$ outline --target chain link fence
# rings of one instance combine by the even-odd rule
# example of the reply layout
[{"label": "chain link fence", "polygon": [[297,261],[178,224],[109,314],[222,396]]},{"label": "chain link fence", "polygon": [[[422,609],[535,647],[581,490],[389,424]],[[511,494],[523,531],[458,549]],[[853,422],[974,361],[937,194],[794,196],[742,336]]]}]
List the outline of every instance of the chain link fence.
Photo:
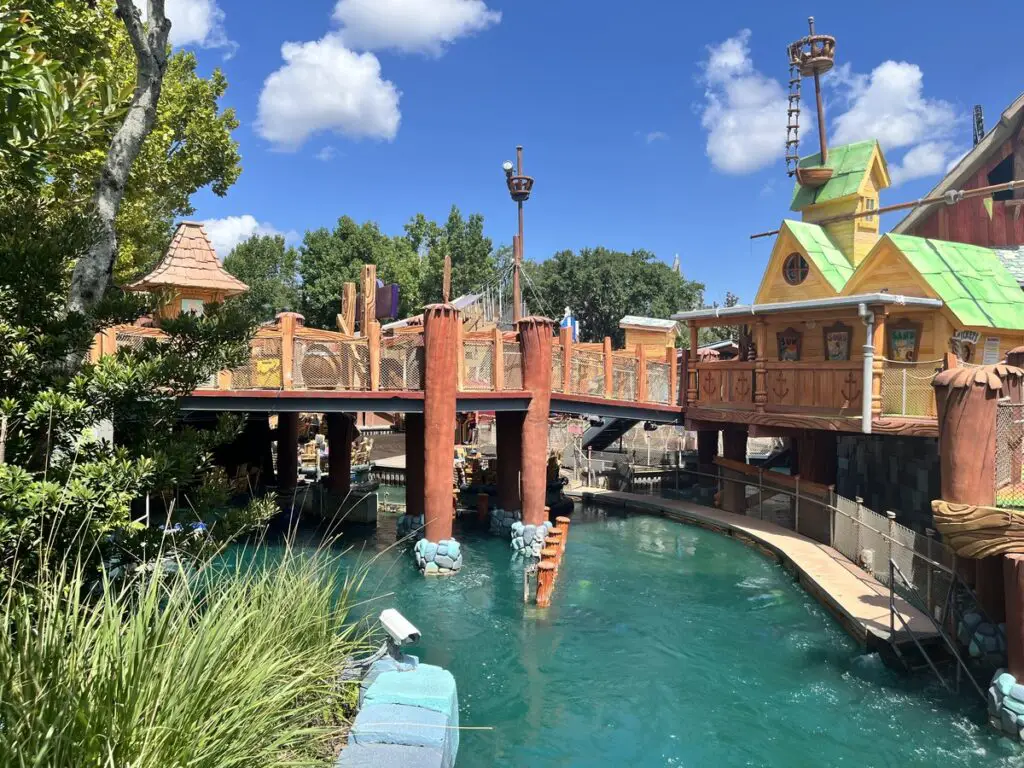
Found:
[{"label": "chain link fence", "polygon": [[482,340],[466,339],[463,345],[465,372],[463,389],[467,391],[492,391],[494,387],[494,364],[495,344],[493,339]]},{"label": "chain link fence", "polygon": [[503,371],[504,379],[503,386],[505,390],[521,390],[523,387],[522,364],[522,356],[519,342],[504,341],[503,346]]},{"label": "chain link fence", "polygon": [[563,347],[559,344],[554,344],[552,350],[552,377],[551,382],[552,392],[564,392],[565,390],[563,379],[564,377],[564,356]]},{"label": "chain link fence", "polygon": [[882,375],[882,411],[885,416],[933,417],[937,415],[933,388],[931,383],[936,373],[942,369],[942,361],[906,362],[894,361],[885,359]]},{"label": "chain link fence", "polygon": [[638,367],[638,360],[631,356],[613,354],[612,371],[613,375],[612,388],[612,395],[613,399],[625,401],[635,401],[637,397],[638,377],[637,373]]},{"label": "chain link fence", "polygon": [[1021,474],[1024,463],[1024,404],[1004,400],[998,403],[996,423],[995,486],[996,506],[1017,509],[1024,509],[1024,479]]},{"label": "chain link fence", "polygon": [[294,387],[298,389],[315,389],[361,391],[368,391],[370,387],[369,354],[368,340],[364,338],[359,339],[331,341],[313,339],[295,338],[294,343],[293,374]]},{"label": "chain link fence", "polygon": [[646,361],[647,381],[647,401],[655,403],[668,404],[670,399],[670,367],[668,363],[656,361]]},{"label": "chain link fence", "polygon": [[231,371],[231,389],[281,389],[283,385],[282,366],[282,342],[280,338],[263,338],[257,337],[251,342],[249,362]]},{"label": "chain link fence", "polygon": [[381,366],[379,388],[383,391],[419,391],[423,389],[425,362],[423,334],[404,334],[381,339]]},{"label": "chain link fence", "polygon": [[586,395],[600,397],[604,396],[604,357],[603,352],[595,352],[584,350],[573,350],[571,367],[572,375],[571,387],[567,390],[574,394]]}]

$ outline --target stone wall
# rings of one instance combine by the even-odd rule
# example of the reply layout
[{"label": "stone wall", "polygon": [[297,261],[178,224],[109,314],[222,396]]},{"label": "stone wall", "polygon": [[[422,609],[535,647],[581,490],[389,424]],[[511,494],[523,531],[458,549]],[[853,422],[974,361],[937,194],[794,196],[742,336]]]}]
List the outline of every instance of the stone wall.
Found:
[{"label": "stone wall", "polygon": [[898,522],[920,532],[932,524],[931,501],[940,498],[938,439],[866,435],[839,435],[837,448],[838,454],[836,493],[850,499],[863,497],[865,506],[880,514],[890,511],[896,512]]}]

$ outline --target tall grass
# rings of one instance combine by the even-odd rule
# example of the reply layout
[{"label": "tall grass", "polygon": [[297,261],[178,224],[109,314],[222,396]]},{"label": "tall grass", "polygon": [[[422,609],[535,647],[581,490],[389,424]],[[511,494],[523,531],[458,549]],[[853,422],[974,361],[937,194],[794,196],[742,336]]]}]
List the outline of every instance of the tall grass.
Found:
[{"label": "tall grass", "polygon": [[82,568],[71,568],[30,588],[8,589],[0,611],[7,636],[0,639],[0,766],[7,768],[92,766],[141,768],[326,765],[332,761],[356,694],[352,683],[339,683],[339,668],[364,646],[348,616],[349,597],[356,586],[326,549],[304,556],[289,548],[273,562],[244,557],[201,566],[186,577],[183,570],[141,573],[115,583],[106,578],[100,586],[86,584]]}]

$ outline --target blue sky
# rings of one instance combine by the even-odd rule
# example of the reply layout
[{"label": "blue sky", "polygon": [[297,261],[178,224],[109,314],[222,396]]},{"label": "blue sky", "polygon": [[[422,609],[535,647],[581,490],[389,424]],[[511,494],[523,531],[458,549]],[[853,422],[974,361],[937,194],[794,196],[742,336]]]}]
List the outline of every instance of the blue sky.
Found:
[{"label": "blue sky", "polygon": [[[669,263],[678,252],[685,276],[705,282],[709,301],[732,289],[748,302],[755,292],[772,241],[749,241],[748,234],[774,228],[787,213],[791,184],[783,166],[785,45],[806,33],[806,15],[816,13],[818,30],[837,36],[837,70],[825,78],[829,134],[835,141],[879,137],[899,185],[883,193],[882,205],[921,197],[971,144],[970,109],[982,103],[988,128],[1024,86],[1013,31],[1024,23],[1024,5],[1004,4],[995,12],[965,13],[963,2],[829,4],[740,2],[696,5],[665,1],[427,0],[166,0],[176,44],[198,49],[201,70],[223,67],[231,86],[223,102],[238,112],[243,175],[224,199],[202,191],[195,199],[198,214],[223,245],[258,230],[293,234],[334,223],[341,214],[376,222],[393,234],[417,211],[442,220],[451,205],[484,214],[488,234],[498,243],[509,242],[517,224],[500,167],[520,142],[525,146],[525,170],[538,180],[526,214],[526,258],[541,259],[559,249],[592,246],[649,249]],[[801,153],[817,152],[812,86],[805,82]]]}]

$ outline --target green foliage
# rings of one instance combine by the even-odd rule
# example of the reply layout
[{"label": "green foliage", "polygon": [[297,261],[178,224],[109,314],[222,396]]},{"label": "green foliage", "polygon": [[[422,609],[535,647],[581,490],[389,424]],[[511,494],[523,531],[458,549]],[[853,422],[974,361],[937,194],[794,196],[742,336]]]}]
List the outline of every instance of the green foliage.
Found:
[{"label": "green foliage", "polygon": [[97,598],[88,600],[93,575],[83,566],[51,574],[27,591],[9,590],[0,607],[0,616],[11,640],[0,644],[0,718],[5,736],[0,741],[0,766],[132,766],[136,768],[325,765],[332,761],[342,728],[356,695],[357,683],[339,681],[339,669],[364,647],[348,617],[351,591],[359,584],[341,577],[337,559],[322,553],[304,557],[288,550],[275,563],[258,562],[266,557],[209,563],[186,577],[184,563],[161,557],[155,570],[140,570],[119,579],[105,573]]},{"label": "green foliage", "polygon": [[406,238],[416,253],[422,254],[424,258],[423,272],[420,287],[420,299],[423,304],[437,303],[442,299],[443,267],[445,255],[450,256],[452,264],[451,299],[480,289],[494,278],[497,266],[492,241],[483,235],[483,218],[481,214],[472,214],[467,218],[463,218],[458,208],[453,205],[448,218],[443,226],[428,220],[422,214],[418,214],[405,226]]},{"label": "green foliage", "polygon": [[[704,327],[699,330],[698,339],[700,346],[727,340],[739,341],[741,328],[738,326],[719,326],[715,327]],[[736,306],[739,302],[739,297],[727,290],[723,304],[726,308]],[[705,305],[705,308],[715,308],[720,306],[718,302],[714,302],[710,305]]]},{"label": "green foliage", "polygon": [[359,224],[349,217],[342,216],[333,231],[323,228],[306,233],[300,251],[300,273],[302,280],[301,306],[308,326],[336,329],[336,316],[339,312],[342,290],[344,282],[355,282],[358,287],[363,264],[377,264],[377,277],[387,283],[397,283],[400,287],[400,317],[411,313],[419,283],[420,267],[418,255],[406,238],[386,236],[373,221]]},{"label": "green foliage", "polygon": [[[203,318],[187,315],[162,325],[168,339],[70,368],[67,360],[81,360],[98,331],[153,310],[153,298],[111,292],[93,316],[63,312],[72,262],[89,247],[94,233],[89,220],[74,212],[27,197],[14,205],[13,198],[0,208],[0,419],[7,421],[0,467],[0,577],[18,558],[45,567],[38,553],[46,550],[60,559],[75,535],[85,538],[92,568],[115,559],[123,563],[145,562],[160,520],[170,525],[202,523],[213,533],[209,541],[223,539],[265,518],[271,510],[264,504],[225,517],[216,489],[225,486],[224,479],[211,471],[211,449],[235,434],[239,425],[225,421],[216,431],[180,427],[177,397],[190,392],[217,370],[235,366],[247,358],[252,323],[238,302],[208,306]],[[153,524],[147,526],[133,501],[152,495]],[[104,423],[114,424],[113,438],[101,439],[95,427]]]},{"label": "green foliage", "polygon": [[627,314],[665,318],[676,312],[700,306],[704,287],[700,283],[686,280],[648,251],[638,250],[626,253],[598,247],[581,249],[578,253],[563,250],[540,264],[526,264],[531,280],[536,285],[549,313],[560,315],[563,307],[570,307],[580,321],[581,340],[596,342],[608,335],[616,345],[624,344],[624,333],[618,326],[620,319]]},{"label": "green foliage", "polygon": [[284,237],[280,235],[255,235],[248,240],[237,245],[224,260],[225,269],[248,285],[250,290],[240,299],[247,305],[254,318],[259,321],[271,320],[279,312],[285,310],[298,310],[299,302],[298,265],[299,255],[297,250],[286,245]]}]

